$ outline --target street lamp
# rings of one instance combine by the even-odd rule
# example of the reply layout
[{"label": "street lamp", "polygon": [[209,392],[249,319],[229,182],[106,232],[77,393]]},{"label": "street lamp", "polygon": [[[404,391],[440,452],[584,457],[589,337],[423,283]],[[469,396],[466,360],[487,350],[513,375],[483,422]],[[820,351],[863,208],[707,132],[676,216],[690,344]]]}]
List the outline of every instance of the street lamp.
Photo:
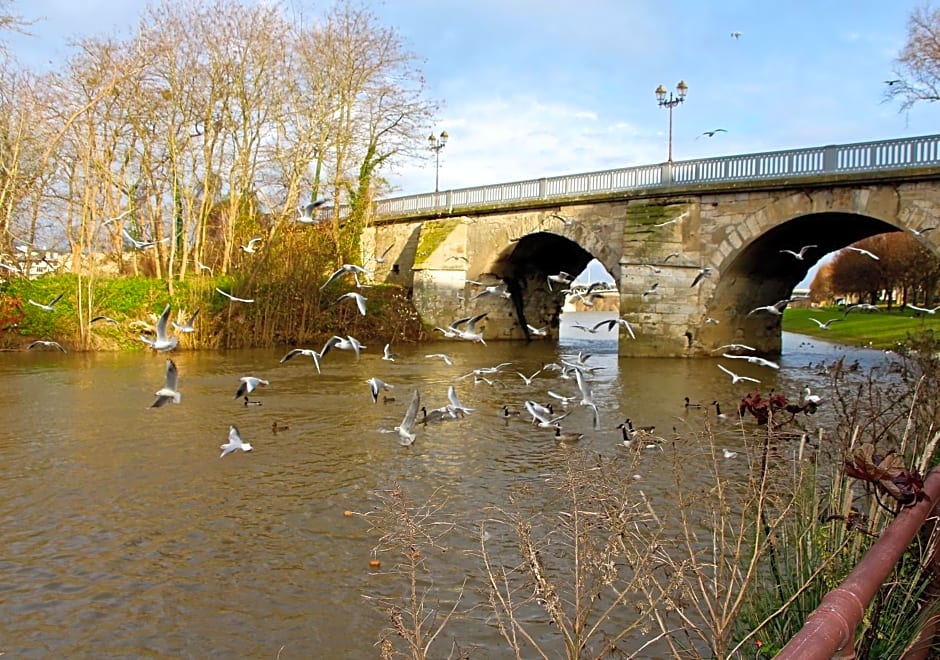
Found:
[{"label": "street lamp", "polygon": [[442,131],[438,137],[431,133],[428,139],[428,149],[435,152],[436,165],[435,170],[435,193],[439,192],[439,154],[446,144],[448,137],[447,131]]},{"label": "street lamp", "polygon": [[668,99],[667,96],[667,91],[661,83],[655,91],[659,106],[668,108],[669,112],[668,153],[668,158],[667,162],[672,163],[672,128],[673,124],[672,117],[673,108],[682,103],[684,100],[688,90],[688,86],[684,81],[680,80],[676,87],[676,95],[674,96],[672,92],[668,92]]}]

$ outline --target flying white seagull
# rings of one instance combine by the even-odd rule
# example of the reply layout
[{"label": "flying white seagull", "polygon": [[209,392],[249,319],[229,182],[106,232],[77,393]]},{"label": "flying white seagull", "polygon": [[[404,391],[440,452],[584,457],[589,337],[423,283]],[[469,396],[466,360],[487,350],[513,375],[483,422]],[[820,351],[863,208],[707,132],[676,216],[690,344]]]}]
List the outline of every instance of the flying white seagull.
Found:
[{"label": "flying white seagull", "polygon": [[264,239],[260,236],[255,236],[249,240],[247,244],[239,247],[246,253],[256,253],[258,249],[258,244]]},{"label": "flying white seagull", "polygon": [[851,246],[844,248],[850,250],[857,252],[874,260],[879,260],[879,257],[873,253],[869,251],[864,249]]},{"label": "flying white seagull", "polygon": [[232,399],[238,399],[246,396],[258,387],[262,385],[269,385],[269,381],[267,380],[251,376],[244,376],[239,379],[241,383]]},{"label": "flying white seagull", "polygon": [[816,245],[805,245],[797,252],[788,249],[784,249],[780,250],[780,253],[784,253],[792,255],[796,259],[801,261],[804,260],[805,254],[807,250],[819,247]]},{"label": "flying white seagull", "polygon": [[156,400],[151,404],[150,408],[158,408],[163,406],[171,401],[176,404],[180,403],[181,396],[178,390],[178,372],[175,363],[171,360],[167,358],[166,365],[165,385],[155,392]]},{"label": "flying white seagull", "polygon": [[28,303],[40,308],[46,311],[54,311],[56,305],[65,293],[61,293],[53,299],[47,304],[43,304],[30,299],[27,300]]},{"label": "flying white seagull", "polygon": [[168,337],[166,328],[171,305],[167,304],[163,312],[157,321],[155,327],[155,339],[141,335],[140,339],[154,350],[159,351],[167,351],[171,350],[177,346],[178,340],[177,336]]},{"label": "flying white seagull", "polygon": [[353,274],[357,287],[362,287],[358,275],[370,275],[373,273],[355,264],[343,264],[342,266],[332,273],[328,279],[321,285],[320,290],[322,290],[332,282],[344,274],[349,273]]},{"label": "flying white seagull", "polygon": [[182,324],[177,323],[174,321],[171,322],[172,327],[176,330],[180,332],[187,333],[191,333],[195,332],[194,321],[200,310],[198,307],[191,316],[188,321]]},{"label": "flying white seagull", "polygon": [[[830,325],[834,322],[844,321],[844,318],[832,318],[824,322],[821,321],[813,317],[809,317],[809,321],[810,320],[817,324],[820,329],[826,330],[830,329]],[[930,312],[931,314],[934,312]]]},{"label": "flying white seagull", "polygon": [[319,360],[321,355],[316,351],[312,349],[296,348],[291,350],[280,359],[280,363],[283,363],[299,355],[311,357],[319,374],[321,373]]},{"label": "flying white seagull", "polygon": [[169,240],[169,236],[157,241],[141,241],[134,238],[129,234],[125,228],[122,228],[122,233],[124,238],[131,243],[134,249],[141,250],[151,248],[160,242],[165,242]]},{"label": "flying white seagull", "polygon": [[718,363],[718,368],[727,374],[731,376],[732,380],[732,384],[736,384],[741,381],[748,381],[756,383],[760,383],[759,379],[738,375],[728,369],[722,365]]},{"label": "flying white seagull", "polygon": [[779,369],[780,367],[778,363],[756,356],[738,355],[723,353],[722,357],[730,359],[740,359],[745,360],[750,363],[768,367],[774,369]]},{"label": "flying white seagull", "polygon": [[782,315],[783,309],[792,299],[783,299],[771,305],[762,306],[755,308],[748,312],[747,317],[761,311],[765,311],[773,315],[778,316]]},{"label": "flying white seagull", "polygon": [[250,303],[254,303],[254,299],[246,299],[237,297],[222,290],[218,288],[214,289],[222,295],[227,298],[235,302]]},{"label": "flying white seagull", "polygon": [[394,356],[391,351],[389,342],[388,344],[387,342],[383,349],[383,355],[381,359],[385,361],[390,361],[394,362],[395,360]]},{"label": "flying white seagull", "polygon": [[403,446],[409,446],[413,444],[416,438],[415,429],[415,423],[420,404],[420,396],[418,390],[415,390],[411,401],[404,417],[400,425],[393,428],[399,433],[399,443]]},{"label": "flying white seagull", "polygon": [[223,458],[227,455],[238,450],[248,452],[252,450],[252,446],[248,443],[242,441],[239,431],[233,424],[230,429],[227,443],[220,445],[220,449],[223,450],[219,458]]},{"label": "flying white seagull", "polygon": [[329,199],[321,199],[298,207],[299,215],[297,221],[301,224],[312,225],[321,222],[314,217],[314,211],[325,203],[329,201]]},{"label": "flying white seagull", "polygon": [[383,390],[391,390],[394,386],[376,377],[373,377],[365,381],[370,387],[370,392],[374,403],[376,403],[380,392]]},{"label": "flying white seagull", "polygon": [[367,312],[366,307],[366,298],[357,292],[348,292],[338,297],[334,304],[336,304],[344,300],[351,299],[355,301],[361,315],[365,316]]},{"label": "flying white seagull", "polygon": [[321,360],[333,348],[344,350],[351,350],[355,353],[357,361],[360,356],[360,350],[366,348],[355,338],[351,336],[343,337],[335,335],[328,339],[320,353]]}]

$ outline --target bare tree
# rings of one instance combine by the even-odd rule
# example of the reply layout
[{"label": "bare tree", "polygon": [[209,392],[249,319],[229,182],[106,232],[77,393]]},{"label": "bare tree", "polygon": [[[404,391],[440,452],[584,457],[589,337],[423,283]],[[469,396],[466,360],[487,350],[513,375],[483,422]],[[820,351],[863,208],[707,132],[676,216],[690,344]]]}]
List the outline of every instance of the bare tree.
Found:
[{"label": "bare tree", "polygon": [[900,111],[906,111],[920,101],[940,101],[940,9],[933,9],[928,4],[914,9],[908,20],[908,39],[895,63],[895,77],[891,80],[886,81],[887,87],[885,94],[887,100],[900,100]]}]

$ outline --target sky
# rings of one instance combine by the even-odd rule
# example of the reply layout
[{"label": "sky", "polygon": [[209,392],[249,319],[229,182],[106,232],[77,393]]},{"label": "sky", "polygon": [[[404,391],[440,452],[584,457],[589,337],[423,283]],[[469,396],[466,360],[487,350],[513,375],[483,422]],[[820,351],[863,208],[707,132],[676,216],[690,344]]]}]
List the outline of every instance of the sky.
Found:
[{"label": "sky", "polygon": [[[673,159],[680,160],[930,134],[939,131],[940,106],[921,104],[902,114],[897,102],[885,101],[886,80],[895,79],[895,62],[906,40],[908,17],[924,0],[640,0],[373,0],[363,2],[383,25],[395,29],[418,60],[427,82],[427,96],[441,105],[429,132],[447,131],[450,139],[439,154],[441,190],[664,162],[668,146],[668,111],[657,104],[654,90],[661,84],[673,92],[680,79],[689,84],[686,100],[673,111]],[[35,20],[30,36],[14,37],[9,47],[22,63],[39,68],[64,61],[75,37],[131,31],[148,3],[138,0],[12,0],[13,13]],[[426,157],[385,173],[398,196],[434,191],[435,155],[428,150]],[[327,9],[329,4],[284,2],[286,10],[306,15]],[[718,128],[726,129],[709,138],[702,133]]]}]

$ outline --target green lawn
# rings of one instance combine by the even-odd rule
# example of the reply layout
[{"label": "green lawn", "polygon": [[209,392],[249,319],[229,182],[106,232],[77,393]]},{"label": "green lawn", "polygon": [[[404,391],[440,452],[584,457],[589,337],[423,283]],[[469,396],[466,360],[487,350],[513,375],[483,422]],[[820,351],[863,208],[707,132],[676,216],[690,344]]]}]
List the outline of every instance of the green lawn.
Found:
[{"label": "green lawn", "polygon": [[[900,313],[896,308],[889,312],[882,308],[881,312],[852,311],[846,315],[842,309],[837,307],[811,309],[788,307],[783,314],[783,330],[818,337],[836,342],[876,348],[890,349],[905,341],[909,335],[921,333],[927,330],[936,332],[940,330],[940,316],[926,315],[915,316],[910,309]],[[832,323],[828,329],[821,329],[810,317],[825,322],[833,318],[843,319]]]}]

